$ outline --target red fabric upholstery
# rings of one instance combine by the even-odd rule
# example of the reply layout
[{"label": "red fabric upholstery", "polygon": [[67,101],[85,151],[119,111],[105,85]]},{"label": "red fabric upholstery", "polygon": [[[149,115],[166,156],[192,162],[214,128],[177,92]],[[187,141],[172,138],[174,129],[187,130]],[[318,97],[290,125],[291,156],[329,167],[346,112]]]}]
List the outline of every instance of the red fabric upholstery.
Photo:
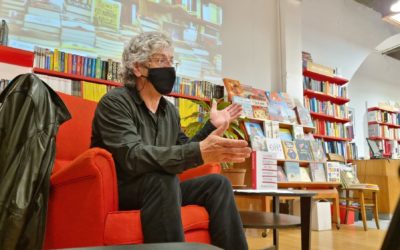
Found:
[{"label": "red fabric upholstery", "polygon": [[[118,211],[118,200],[117,183],[114,163],[111,154],[104,149],[96,148],[89,149],[91,130],[91,124],[96,106],[96,103],[79,98],[63,94],[59,94],[72,114],[72,119],[61,126],[57,137],[55,166],[51,178],[51,186],[48,213],[45,245],[45,249],[124,244],[134,244],[143,242],[139,210],[131,211]],[[208,214],[204,207],[192,205],[182,207],[182,218],[186,241],[195,242],[210,243],[210,237],[208,231],[208,225],[209,221]],[[190,170],[180,175],[182,181],[198,176],[213,173],[220,173],[220,165],[205,165],[198,168]]]}]

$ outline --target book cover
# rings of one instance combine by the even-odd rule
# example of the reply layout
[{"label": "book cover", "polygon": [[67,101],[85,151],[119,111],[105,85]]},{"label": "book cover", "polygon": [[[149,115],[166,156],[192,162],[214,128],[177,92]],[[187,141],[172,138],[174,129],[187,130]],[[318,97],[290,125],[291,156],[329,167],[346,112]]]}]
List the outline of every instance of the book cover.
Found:
[{"label": "book cover", "polygon": [[324,182],[328,181],[326,179],[325,167],[323,163],[310,163],[309,168],[310,168],[311,176],[313,182]]},{"label": "book cover", "polygon": [[252,118],[253,116],[253,107],[252,107],[250,99],[241,97],[242,96],[233,96],[232,101],[232,103],[236,103],[241,105],[242,107],[242,115],[248,118]]},{"label": "book cover", "polygon": [[282,167],[283,166],[277,166],[277,181],[280,182],[286,182],[288,181],[285,173]]},{"label": "book cover", "polygon": [[311,182],[310,176],[308,170],[309,172],[308,168],[304,167],[300,167],[300,171],[301,181],[304,182]]},{"label": "book cover", "polygon": [[251,96],[253,92],[253,88],[249,85],[243,84],[241,84],[242,91],[240,96],[244,97],[242,98],[246,98],[250,99]]},{"label": "book cover", "polygon": [[309,141],[302,139],[297,139],[296,138],[295,143],[299,157],[299,160],[310,161],[314,160],[313,159],[311,150],[310,145],[310,141]]},{"label": "book cover", "polygon": [[301,106],[296,106],[295,110],[297,114],[299,124],[304,125],[302,126],[314,127],[311,116],[309,110]]},{"label": "book cover", "polygon": [[268,111],[267,107],[257,106],[252,106],[253,112],[253,117],[259,119],[263,119],[268,120],[269,118]]},{"label": "book cover", "polygon": [[277,121],[271,121],[272,139],[273,138],[279,138],[279,122]]},{"label": "book cover", "polygon": [[272,152],[275,153],[277,158],[275,159],[280,159],[284,160],[285,158],[282,145],[280,138],[266,138],[266,142],[267,150],[268,152]]},{"label": "book cover", "polygon": [[264,101],[267,103],[268,103],[267,97],[266,95],[266,91],[264,90],[259,89],[255,88],[252,88],[252,93],[250,97],[250,99],[252,99]]},{"label": "book cover", "polygon": [[304,131],[302,126],[298,125],[295,125],[294,123],[293,128],[293,138],[296,139],[304,139]]},{"label": "book cover", "polygon": [[247,134],[250,136],[256,136],[256,135],[261,137],[265,137],[262,129],[260,124],[259,123],[246,121],[247,122],[244,122]]},{"label": "book cover", "polygon": [[284,163],[284,168],[288,182],[301,182],[301,178],[300,167],[298,162],[291,162],[287,161],[285,162]]},{"label": "book cover", "polygon": [[283,141],[292,141],[293,139],[292,135],[289,129],[285,128],[279,128],[279,138]]},{"label": "book cover", "polygon": [[252,157],[252,188],[257,189],[277,189],[277,161],[275,160],[276,156],[273,154],[275,153],[259,151],[254,151]]},{"label": "book cover", "polygon": [[322,162],[326,161],[326,157],[325,153],[323,149],[322,142],[320,141],[310,141],[310,145],[313,156],[315,161],[322,161]]},{"label": "book cover", "polygon": [[223,78],[223,82],[227,91],[229,101],[232,101],[233,96],[242,96],[243,94],[243,89],[239,81],[237,80],[227,78]]},{"label": "book cover", "polygon": [[[264,131],[265,137],[268,138],[273,138],[272,133],[272,128],[271,121],[269,120],[265,120],[264,122],[263,120]],[[279,126],[279,124],[277,125]],[[279,129],[279,127],[277,128]]]},{"label": "book cover", "polygon": [[293,109],[288,108],[284,110],[286,111],[285,112],[287,117],[287,121],[292,124],[298,124],[298,122],[297,118],[296,113]]},{"label": "book cover", "polygon": [[326,167],[326,171],[327,181],[330,182],[336,182],[336,183],[340,182],[340,164],[337,162],[327,162]]},{"label": "book cover", "polygon": [[280,105],[276,104],[270,102],[270,104],[268,108],[269,112],[270,119],[275,121],[284,122],[289,122],[289,118],[287,113],[286,110],[288,109]]},{"label": "book cover", "polygon": [[291,95],[285,92],[279,92],[279,94],[281,98],[282,101],[286,103],[286,104],[289,109],[293,109],[295,108],[295,104],[294,99]]},{"label": "book cover", "polygon": [[292,141],[282,141],[283,151],[284,149],[285,158],[288,160],[299,160],[297,151],[295,143]]}]

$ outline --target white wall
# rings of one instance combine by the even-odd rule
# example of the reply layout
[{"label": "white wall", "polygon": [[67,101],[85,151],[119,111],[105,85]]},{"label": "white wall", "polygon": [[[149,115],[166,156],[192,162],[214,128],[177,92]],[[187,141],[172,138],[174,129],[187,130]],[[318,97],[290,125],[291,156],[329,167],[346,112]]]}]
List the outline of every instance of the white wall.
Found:
[{"label": "white wall", "polygon": [[348,86],[350,100],[349,107],[355,108],[355,141],[358,147],[359,156],[368,156],[368,148],[365,141],[367,135],[366,104],[368,100],[368,106],[376,105],[380,101],[396,98],[397,87],[392,79],[400,79],[395,73],[400,71],[400,66],[397,61],[375,54],[375,48],[386,39],[400,32],[400,30],[381,20],[381,16],[376,12],[352,0],[303,0],[302,31],[302,42],[304,51],[310,52],[315,62],[332,67],[338,67],[341,73],[345,78],[350,79]]},{"label": "white wall", "polygon": [[368,130],[366,113],[366,109],[369,107],[377,106],[379,102],[391,101],[400,101],[399,87],[400,75],[400,61],[394,59],[376,52],[369,55],[356,72],[350,82],[349,87],[349,92],[352,93],[351,98],[350,106],[356,109],[355,116],[355,142],[359,149],[358,151],[360,156],[369,158],[369,150],[365,138],[368,137]]},{"label": "white wall", "polygon": [[223,1],[224,7],[224,15],[221,33],[223,42],[222,53],[223,60],[222,71],[222,76],[239,80],[241,83],[250,85],[257,88],[269,90],[275,88],[279,81],[279,71],[277,29],[277,4],[276,0],[253,0],[249,1],[237,0],[231,0],[227,1]]},{"label": "white wall", "polygon": [[303,0],[302,11],[303,9],[302,22],[302,36],[303,50],[311,53],[314,61],[327,66],[338,67],[344,77],[350,79],[363,61],[373,49],[385,39],[400,31],[383,21],[377,12],[352,0]]}]

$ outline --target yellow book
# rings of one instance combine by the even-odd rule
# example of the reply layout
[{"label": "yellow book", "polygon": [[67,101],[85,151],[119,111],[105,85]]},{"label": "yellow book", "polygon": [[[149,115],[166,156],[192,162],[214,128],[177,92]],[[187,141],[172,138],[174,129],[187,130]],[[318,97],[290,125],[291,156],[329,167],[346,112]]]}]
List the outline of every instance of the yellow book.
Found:
[{"label": "yellow book", "polygon": [[53,61],[54,67],[54,71],[59,71],[59,55],[60,57],[58,49],[54,49],[54,63]]}]

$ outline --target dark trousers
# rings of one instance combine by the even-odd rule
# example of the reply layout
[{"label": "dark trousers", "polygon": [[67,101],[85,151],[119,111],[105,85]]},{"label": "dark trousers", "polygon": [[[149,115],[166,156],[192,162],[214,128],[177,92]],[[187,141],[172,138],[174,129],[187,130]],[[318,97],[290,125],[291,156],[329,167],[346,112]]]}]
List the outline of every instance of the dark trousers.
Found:
[{"label": "dark trousers", "polygon": [[196,178],[180,183],[176,175],[172,175],[163,173],[150,173],[142,176],[128,185],[119,188],[120,209],[123,210],[141,209],[141,220],[145,243],[168,242],[180,242],[184,241],[184,235],[181,217],[181,206],[190,205],[197,205],[204,206],[207,210],[209,214],[210,220],[209,228],[212,244],[227,250],[234,249],[242,250],[248,248],[241,221],[235,202],[230,182],[223,175],[213,174]]}]

